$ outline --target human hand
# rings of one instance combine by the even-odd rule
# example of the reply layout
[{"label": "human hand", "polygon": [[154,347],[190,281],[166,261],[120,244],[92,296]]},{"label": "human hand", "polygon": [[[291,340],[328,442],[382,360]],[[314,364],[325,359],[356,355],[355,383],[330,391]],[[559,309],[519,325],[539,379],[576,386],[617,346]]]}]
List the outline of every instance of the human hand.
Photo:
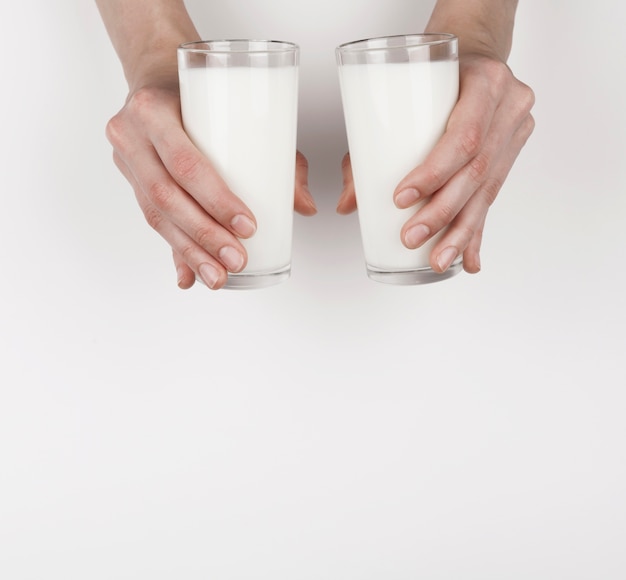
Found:
[{"label": "human hand", "polygon": [[[445,133],[425,160],[402,180],[392,194],[397,208],[408,208],[424,200],[428,201],[405,223],[400,233],[404,245],[411,250],[419,247],[443,229],[449,227],[430,253],[430,265],[437,272],[444,272],[459,255],[463,255],[464,269],[471,274],[480,271],[480,248],[487,212],[500,190],[515,160],[534,128],[534,120],[530,113],[534,100],[534,94],[530,88],[515,78],[509,68],[497,58],[482,54],[463,54],[460,59],[460,89],[459,100],[450,117]],[[344,185],[337,207],[339,213],[345,214],[357,209],[349,155],[342,162]]]},{"label": "human hand", "polygon": [[[176,79],[145,86],[130,94],[124,106],[107,124],[106,134],[114,149],[113,155],[116,165],[131,184],[140,207],[149,225],[159,233],[172,247],[179,287],[186,289],[193,285],[197,276],[210,288],[216,290],[225,284],[229,272],[239,272],[246,266],[247,253],[239,240],[251,237],[256,232],[256,221],[251,211],[228,187],[209,162],[191,142],[184,131],[182,124],[178,83]],[[308,167],[306,159],[299,151],[296,156],[296,169],[294,209],[304,215],[313,215],[317,211],[307,185]]]}]

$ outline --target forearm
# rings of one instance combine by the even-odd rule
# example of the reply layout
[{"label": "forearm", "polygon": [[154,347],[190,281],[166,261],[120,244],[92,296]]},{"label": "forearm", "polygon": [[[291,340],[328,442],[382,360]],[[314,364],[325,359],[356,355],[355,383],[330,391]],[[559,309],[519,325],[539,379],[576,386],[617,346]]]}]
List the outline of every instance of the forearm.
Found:
[{"label": "forearm", "polygon": [[174,78],[176,73],[176,47],[183,42],[200,39],[198,33],[190,18],[185,6],[183,0],[95,0],[104,24],[122,65],[126,79],[131,90],[165,77]]},{"label": "forearm", "polygon": [[479,53],[493,56],[506,63],[511,49],[514,21],[518,0],[438,0],[426,29],[427,32],[448,32],[457,35],[459,39],[459,50],[460,54],[473,53]]}]

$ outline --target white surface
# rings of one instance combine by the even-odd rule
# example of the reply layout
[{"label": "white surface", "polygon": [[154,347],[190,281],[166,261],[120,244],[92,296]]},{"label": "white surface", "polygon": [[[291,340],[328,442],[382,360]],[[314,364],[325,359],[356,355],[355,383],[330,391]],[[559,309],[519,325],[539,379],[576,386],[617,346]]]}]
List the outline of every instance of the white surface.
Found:
[{"label": "white surface", "polygon": [[[310,92],[303,100],[310,121],[301,123],[301,144],[316,170],[311,182],[321,210],[315,219],[296,218],[293,275],[288,284],[256,292],[210,292],[199,286],[185,293],[177,289],[167,247],[145,224],[130,189],[112,164],[103,126],[125,99],[122,74],[92,3],[23,2],[0,7],[3,77],[0,148],[2,163],[0,354],[0,575],[3,580],[62,579],[416,579],[622,579],[626,576],[625,347],[625,165],[624,6],[608,0],[593,3],[532,0],[521,3],[511,68],[535,89],[537,128],[491,212],[484,241],[483,273],[420,288],[386,287],[365,277],[355,215],[344,219],[332,213],[340,186],[339,160],[345,144],[337,126],[339,101],[327,116]],[[372,27],[360,29],[356,11],[353,37],[369,36]],[[380,33],[397,31],[382,21]],[[308,26],[316,16],[303,11]]]}]

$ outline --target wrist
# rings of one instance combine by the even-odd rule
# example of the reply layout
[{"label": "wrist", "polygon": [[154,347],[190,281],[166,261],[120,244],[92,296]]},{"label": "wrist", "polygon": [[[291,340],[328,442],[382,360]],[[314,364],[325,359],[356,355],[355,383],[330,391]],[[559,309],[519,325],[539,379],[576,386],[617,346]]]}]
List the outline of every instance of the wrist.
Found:
[{"label": "wrist", "polygon": [[453,33],[459,38],[459,54],[463,56],[475,54],[505,62],[508,58],[511,49],[515,12],[517,0],[438,0],[426,28],[427,32]]},{"label": "wrist", "polygon": [[171,82],[177,78],[177,58],[176,49],[182,43],[201,39],[185,8],[184,0],[121,0],[96,0],[99,9],[108,32],[123,68],[125,78],[131,91],[153,83]]},{"label": "wrist", "polygon": [[170,30],[166,33],[162,30],[149,35],[141,44],[137,44],[132,57],[125,62],[124,71],[131,92],[143,87],[156,85],[161,86],[178,83],[177,49],[181,43],[199,40],[199,36],[194,27]]},{"label": "wrist", "polygon": [[140,56],[132,64],[125,68],[125,74],[129,90],[131,94],[143,88],[153,86],[165,87],[178,85],[178,75],[176,49],[177,45],[165,50]]},{"label": "wrist", "polygon": [[435,22],[434,25],[429,24],[425,31],[435,33],[451,33],[458,37],[458,48],[460,57],[472,55],[478,55],[483,56],[504,62],[506,61],[511,48],[509,43],[504,44],[500,43],[490,35],[488,31],[477,29],[476,25],[471,28],[464,27],[452,22],[445,22],[439,23]]}]

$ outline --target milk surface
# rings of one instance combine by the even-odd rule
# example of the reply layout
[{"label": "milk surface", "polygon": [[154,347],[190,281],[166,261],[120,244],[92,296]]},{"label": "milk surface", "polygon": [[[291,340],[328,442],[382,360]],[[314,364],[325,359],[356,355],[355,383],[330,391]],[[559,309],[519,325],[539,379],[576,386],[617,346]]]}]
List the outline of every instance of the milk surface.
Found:
[{"label": "milk surface", "polygon": [[290,265],[291,255],[295,170],[297,107],[297,66],[263,67],[234,66],[221,68],[192,68],[179,70],[182,115],[185,130],[194,143],[208,158],[232,191],[246,203],[257,219],[257,232],[248,240],[241,240],[248,254],[248,263],[243,272],[250,274],[275,271]]},{"label": "milk surface", "polygon": [[409,270],[429,267],[429,254],[439,235],[417,250],[409,250],[401,242],[400,234],[402,226],[416,211],[419,206],[402,210],[398,209],[393,202],[393,193],[399,182],[414,168],[423,161],[445,130],[448,118],[458,98],[458,61],[352,64],[339,67],[343,106],[357,200],[359,220],[365,258],[369,267],[382,270]]}]

